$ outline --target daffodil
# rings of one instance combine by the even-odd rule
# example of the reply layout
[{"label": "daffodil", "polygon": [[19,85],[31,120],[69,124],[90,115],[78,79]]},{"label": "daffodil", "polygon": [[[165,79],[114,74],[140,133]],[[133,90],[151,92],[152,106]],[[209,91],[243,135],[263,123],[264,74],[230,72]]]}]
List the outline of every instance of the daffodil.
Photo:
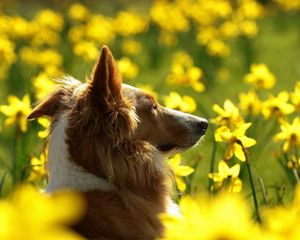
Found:
[{"label": "daffodil", "polygon": [[269,71],[268,67],[264,64],[252,64],[250,68],[250,73],[249,73],[244,77],[244,81],[252,85],[256,88],[258,89],[261,88],[268,89],[272,88],[275,84],[276,80],[275,76]]},{"label": "daffodil", "polygon": [[125,40],[122,44],[121,46],[122,50],[124,53],[125,54],[132,55],[136,55],[140,53],[141,51],[142,46],[140,42],[133,40]]},{"label": "daffodil", "polygon": [[279,93],[277,97],[275,97],[271,95],[267,100],[263,102],[262,108],[262,112],[263,116],[267,119],[271,118],[272,116],[276,117],[279,121],[283,120],[285,115],[289,115],[295,111],[295,107],[292,104],[288,103],[289,98],[289,94],[287,92],[283,91]]},{"label": "daffodil", "polygon": [[28,179],[29,181],[33,181],[37,180],[42,179],[46,176],[46,163],[48,151],[46,150],[42,152],[39,157],[32,157],[30,161],[31,163],[31,169],[30,174]]},{"label": "daffodil", "polygon": [[237,126],[244,123],[244,120],[242,116],[239,111],[239,109],[235,106],[233,102],[228,99],[226,99],[224,103],[223,108],[220,106],[216,104],[213,105],[213,110],[219,115],[215,118],[210,120],[212,121],[211,122],[218,126],[226,125],[229,126]]},{"label": "daffodil", "polygon": [[217,129],[215,133],[215,138],[216,142],[227,142],[228,146],[225,152],[225,156],[224,156],[226,160],[230,159],[234,154],[239,160],[244,161],[246,160],[246,158],[242,147],[247,148],[254,146],[256,143],[255,139],[250,138],[245,135],[246,131],[251,125],[251,123],[245,123],[232,130],[225,126],[222,126]]},{"label": "daffodil", "polygon": [[23,240],[23,239],[38,240],[63,239],[68,240],[79,240],[84,238],[67,228],[67,225],[74,224],[82,216],[84,204],[81,198],[79,195],[72,192],[58,193],[51,195],[45,193],[43,194],[31,186],[20,186],[17,190],[10,198],[0,200],[0,220],[1,224],[0,229],[0,239]]},{"label": "daffodil", "polygon": [[124,57],[117,61],[117,63],[118,67],[121,73],[124,78],[132,79],[136,77],[138,74],[139,70],[138,66],[127,57]]},{"label": "daffodil", "polygon": [[297,158],[296,155],[292,155],[291,160],[290,159],[287,163],[287,167],[291,169],[298,169],[300,165],[300,158]]},{"label": "daffodil", "polygon": [[43,117],[39,117],[41,118],[38,118],[38,123],[45,129],[38,132],[38,137],[43,139],[47,137],[48,136],[51,123],[51,121],[47,118]]},{"label": "daffodil", "polygon": [[281,132],[275,135],[274,139],[276,140],[274,141],[284,141],[283,150],[284,152],[288,152],[292,147],[296,147],[296,148],[300,147],[300,118],[298,117],[297,117],[293,120],[292,124],[290,124],[287,122],[282,122],[280,126],[281,128]]},{"label": "daffodil", "polygon": [[180,202],[180,208],[181,216],[172,216],[165,214],[161,214],[160,217],[165,228],[164,235],[159,239],[170,240],[181,240],[185,239],[194,240],[217,240],[215,239],[246,240],[261,239],[261,233],[257,226],[252,221],[248,206],[242,198],[236,195],[225,193],[212,198],[202,195],[192,199],[190,196],[184,196]]},{"label": "daffodil", "polygon": [[203,76],[203,71],[199,68],[193,65],[193,59],[185,52],[177,52],[173,57],[173,59],[171,67],[171,71],[167,78],[168,83],[173,84],[180,86],[188,86],[192,87],[195,91],[199,92],[203,92],[205,89],[205,87],[201,80]]},{"label": "daffodil", "polygon": [[253,91],[251,91],[247,93],[240,93],[239,96],[240,102],[239,104],[240,108],[250,115],[257,115],[260,113],[262,105],[262,103],[255,92]]},{"label": "daffodil", "polygon": [[300,110],[300,81],[298,81],[295,86],[294,93],[293,91],[290,95],[291,101],[297,110]]},{"label": "daffodil", "polygon": [[186,184],[185,183],[181,178],[189,175],[194,172],[194,169],[188,166],[181,165],[181,156],[182,155],[178,154],[168,160],[168,162],[175,175],[175,178],[176,184],[178,188],[181,192],[184,192],[186,188]]},{"label": "daffodil", "polygon": [[83,21],[87,19],[89,14],[89,10],[83,5],[79,3],[75,3],[70,6],[68,14],[71,19],[77,21]]},{"label": "daffodil", "polygon": [[170,92],[170,94],[169,95],[164,97],[164,103],[166,107],[178,110],[185,112],[189,112],[190,113],[195,111],[197,106],[195,100],[191,97],[186,95],[182,97],[176,92]]},{"label": "daffodil", "polygon": [[8,99],[8,105],[0,105],[0,112],[9,117],[5,120],[5,124],[8,125],[18,124],[19,127],[22,132],[26,132],[27,130],[27,117],[32,110],[31,108],[29,95],[27,93],[22,99],[22,100],[19,99],[15,96],[9,96]]},{"label": "daffodil", "polygon": [[242,188],[242,182],[238,177],[238,176],[240,172],[240,165],[238,164],[233,165],[235,166],[229,167],[223,160],[219,162],[218,167],[218,173],[209,173],[208,177],[214,181],[214,185],[216,189],[222,188],[222,187],[226,188],[229,192],[240,192]]}]

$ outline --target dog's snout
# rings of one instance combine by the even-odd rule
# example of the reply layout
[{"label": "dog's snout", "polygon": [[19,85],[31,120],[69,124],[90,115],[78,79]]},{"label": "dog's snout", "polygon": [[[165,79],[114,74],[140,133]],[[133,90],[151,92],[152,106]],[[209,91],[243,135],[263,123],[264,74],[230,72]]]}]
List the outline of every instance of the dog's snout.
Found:
[{"label": "dog's snout", "polygon": [[200,119],[202,120],[198,123],[199,128],[205,130],[208,128],[208,121],[204,119]]}]

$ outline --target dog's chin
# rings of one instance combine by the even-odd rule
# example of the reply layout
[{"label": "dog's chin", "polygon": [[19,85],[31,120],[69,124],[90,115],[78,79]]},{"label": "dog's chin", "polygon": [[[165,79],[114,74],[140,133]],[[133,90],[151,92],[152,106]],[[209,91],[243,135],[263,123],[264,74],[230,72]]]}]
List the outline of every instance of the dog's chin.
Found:
[{"label": "dog's chin", "polygon": [[159,152],[165,157],[172,157],[173,155],[181,153],[191,148],[196,146],[201,142],[204,137],[204,133],[201,137],[194,138],[190,143],[185,146],[181,146],[171,143],[167,144],[163,144],[155,147],[159,150]]}]

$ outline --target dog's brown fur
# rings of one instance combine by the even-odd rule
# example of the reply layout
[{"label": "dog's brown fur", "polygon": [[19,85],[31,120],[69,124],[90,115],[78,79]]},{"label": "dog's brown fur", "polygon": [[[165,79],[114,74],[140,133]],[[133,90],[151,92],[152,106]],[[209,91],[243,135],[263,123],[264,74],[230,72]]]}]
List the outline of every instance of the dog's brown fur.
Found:
[{"label": "dog's brown fur", "polygon": [[[165,168],[163,162],[155,156],[158,147],[164,150],[177,146],[186,148],[196,143],[190,141],[187,129],[161,106],[151,96],[140,91],[133,94],[130,89],[122,88],[122,82],[112,55],[107,47],[103,47],[101,56],[90,79],[85,84],[59,89],[36,107],[28,118],[35,118],[45,115],[51,116],[54,121],[60,117],[61,113],[67,111],[68,125],[66,131],[69,159],[85,170],[113,184],[113,191],[105,191],[97,190],[84,192],[87,204],[87,208],[85,216],[75,228],[80,233],[89,239],[154,239],[162,235],[163,228],[157,216],[160,212],[165,212],[169,194],[168,178],[169,170]],[[152,131],[154,125],[156,130]]]}]

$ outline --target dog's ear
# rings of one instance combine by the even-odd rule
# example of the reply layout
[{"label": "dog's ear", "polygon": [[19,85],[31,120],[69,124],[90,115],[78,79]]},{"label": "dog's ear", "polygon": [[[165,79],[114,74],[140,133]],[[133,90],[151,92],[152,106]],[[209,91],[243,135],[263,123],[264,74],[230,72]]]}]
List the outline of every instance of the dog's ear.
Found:
[{"label": "dog's ear", "polygon": [[122,96],[121,91],[122,79],[120,75],[114,58],[111,52],[107,46],[102,47],[101,55],[98,61],[95,66],[90,84],[90,93],[96,98],[105,103],[117,102]]},{"label": "dog's ear", "polygon": [[63,89],[57,89],[56,91],[51,94],[46,98],[40,101],[34,108],[27,118],[28,119],[34,119],[38,118],[42,116],[48,116],[52,117],[62,106],[62,100],[65,95],[65,90]]}]

